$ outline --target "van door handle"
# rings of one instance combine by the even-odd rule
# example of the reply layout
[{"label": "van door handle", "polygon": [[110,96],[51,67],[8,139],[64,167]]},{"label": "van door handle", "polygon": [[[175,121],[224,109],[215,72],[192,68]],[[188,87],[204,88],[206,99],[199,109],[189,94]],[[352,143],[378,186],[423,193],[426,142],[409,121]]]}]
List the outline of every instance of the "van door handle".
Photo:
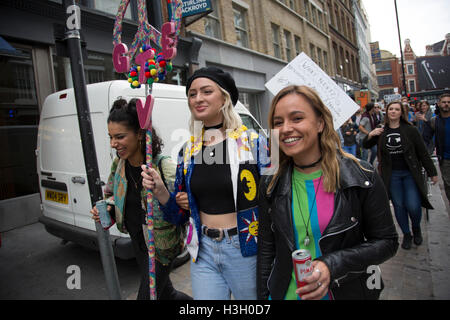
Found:
[{"label": "van door handle", "polygon": [[84,178],[80,176],[75,176],[77,177],[72,177],[71,180],[73,183],[85,184],[85,180],[86,182],[85,178]]}]

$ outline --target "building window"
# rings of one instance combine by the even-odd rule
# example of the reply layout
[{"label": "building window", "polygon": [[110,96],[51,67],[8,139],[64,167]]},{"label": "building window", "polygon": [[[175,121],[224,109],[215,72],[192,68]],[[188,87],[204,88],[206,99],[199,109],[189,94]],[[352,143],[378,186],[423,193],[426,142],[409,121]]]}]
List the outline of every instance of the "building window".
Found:
[{"label": "building window", "polygon": [[409,85],[409,91],[412,92],[416,92],[416,89],[415,80],[410,80],[408,81]]},{"label": "building window", "polygon": [[409,64],[408,66],[407,64],[407,71],[409,75],[415,74],[414,73],[414,65]]},{"label": "building window", "polygon": [[294,37],[295,46],[296,56],[298,56],[302,51],[301,38],[297,36]]},{"label": "building window", "polygon": [[324,25],[323,19],[323,15],[322,12],[318,11],[318,19],[319,27],[321,30],[325,30]]},{"label": "building window", "polygon": [[234,17],[234,21],[237,43],[238,46],[249,48],[248,37],[248,32],[246,18],[246,12],[245,10],[240,8],[240,7],[235,6],[233,7]]},{"label": "building window", "polygon": [[382,75],[384,76],[379,76],[377,77],[378,85],[380,86],[387,85],[391,85],[393,82],[392,75]]},{"label": "building window", "polygon": [[390,61],[382,61],[378,63],[376,63],[376,70],[377,72],[386,71],[391,71],[391,66]]},{"label": "building window", "polygon": [[315,7],[313,5],[311,8],[311,12],[312,22],[316,27],[317,25],[317,11]]},{"label": "building window", "polygon": [[[79,6],[97,10],[110,14],[115,16],[117,13],[119,5],[122,0],[75,0],[75,4],[79,5]],[[128,19],[138,20],[137,19],[135,7],[135,2],[131,1],[127,9],[124,18]],[[51,1],[62,4],[62,0],[51,0]]]},{"label": "building window", "polygon": [[2,158],[0,162],[0,200],[8,199],[39,192],[35,153],[39,120],[39,111],[32,54],[32,48],[21,48],[17,45],[10,43],[16,49],[12,52],[4,54],[0,52],[0,67],[2,71],[0,77],[0,147],[2,151]]},{"label": "building window", "polygon": [[316,55],[316,51],[315,47],[311,42],[310,45],[310,55],[311,59],[315,62],[317,62]]},{"label": "building window", "polygon": [[284,33],[285,42],[286,46],[285,50],[286,54],[286,59],[288,62],[291,61],[292,57],[292,49],[291,34],[289,31],[285,30]]},{"label": "building window", "polygon": [[[239,100],[250,112],[254,116],[258,122],[262,122],[261,112],[258,99],[258,93],[253,93],[240,91],[239,96]],[[244,125],[250,129],[259,130],[258,126],[251,117],[247,116],[241,116]]]},{"label": "building window", "polygon": [[220,17],[219,8],[217,4],[217,0],[212,0],[212,5],[214,9],[215,10],[206,16],[204,22],[205,30],[205,34],[209,36],[217,39],[221,39],[221,30]]},{"label": "building window", "polygon": [[319,48],[317,48],[317,58],[318,64],[321,69],[323,69],[322,58],[322,50]]},{"label": "building window", "polygon": [[310,17],[309,10],[309,2],[308,0],[304,0],[304,14],[305,18],[309,20],[309,15]]},{"label": "building window", "polygon": [[295,11],[295,1],[293,0],[288,0],[289,7],[293,10]]},{"label": "building window", "polygon": [[[112,61],[111,55],[101,53],[92,51],[88,51],[88,55],[87,59],[84,59],[84,68],[86,83],[89,84],[106,81],[114,80],[125,79],[125,76],[115,72]],[[53,62],[56,90],[58,91],[73,87],[72,78],[70,71],[70,61],[68,58],[57,56],[55,51],[53,49]]]},{"label": "building window", "polygon": [[273,44],[274,56],[281,59],[280,40],[280,29],[278,25],[272,24],[271,29],[272,27],[272,38]]},{"label": "building window", "polygon": [[324,70],[327,74],[329,70],[328,67],[328,54],[325,50],[323,53],[324,69]]}]

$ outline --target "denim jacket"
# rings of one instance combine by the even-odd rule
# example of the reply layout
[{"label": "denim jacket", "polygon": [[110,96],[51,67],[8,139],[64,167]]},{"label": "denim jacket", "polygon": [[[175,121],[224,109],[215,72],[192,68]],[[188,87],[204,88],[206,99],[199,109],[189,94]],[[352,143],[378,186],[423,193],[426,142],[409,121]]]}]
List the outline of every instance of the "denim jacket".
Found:
[{"label": "denim jacket", "polygon": [[[234,199],[237,213],[237,223],[241,253],[245,256],[254,256],[257,252],[258,209],[257,204],[257,198],[259,179],[265,167],[269,166],[268,150],[265,137],[257,134],[243,126],[239,129],[227,133],[227,151],[229,156]],[[199,247],[201,239],[201,228],[200,213],[195,198],[192,193],[190,183],[194,168],[194,156],[202,150],[203,135],[195,139],[191,136],[191,141],[187,142],[180,151],[178,158],[174,192],[170,193],[170,198],[167,204],[161,207],[164,213],[164,219],[178,225],[186,225],[187,230],[186,245],[193,261],[197,261]],[[177,192],[187,192],[190,211],[183,210],[177,204],[175,198]]]}]

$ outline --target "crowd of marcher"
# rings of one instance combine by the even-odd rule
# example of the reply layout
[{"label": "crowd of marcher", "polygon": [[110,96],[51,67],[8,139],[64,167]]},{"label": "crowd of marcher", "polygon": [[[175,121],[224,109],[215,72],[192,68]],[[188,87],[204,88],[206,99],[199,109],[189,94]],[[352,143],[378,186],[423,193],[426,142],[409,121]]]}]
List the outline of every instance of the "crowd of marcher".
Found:
[{"label": "crowd of marcher", "polygon": [[[433,115],[427,102],[423,100],[415,110],[405,101],[391,102],[384,107],[384,103],[369,103],[336,131],[333,127],[332,115],[315,91],[305,86],[288,86],[273,98],[269,113],[269,128],[278,132],[270,151],[265,137],[246,128],[234,108],[239,94],[232,76],[216,67],[198,69],[188,80],[186,90],[191,116],[190,124],[191,138],[181,147],[176,165],[171,159],[160,156],[162,142],[153,131],[153,168],[145,166],[145,132],[139,128],[135,101],[118,100],[113,105],[107,122],[112,148],[117,150],[117,159],[113,162],[105,196],[109,201],[108,209],[121,232],[129,232],[141,270],[141,284],[137,299],[148,299],[148,261],[146,241],[146,195],[149,190],[153,191],[155,213],[156,283],[157,299],[191,299],[173,288],[169,276],[175,256],[186,246],[192,258],[190,272],[194,299],[255,299],[378,299],[383,286],[369,289],[367,267],[382,263],[395,255],[398,247],[398,238],[389,204],[392,200],[397,221],[403,233],[402,249],[423,243],[420,226],[422,207],[430,208],[422,172],[424,167],[433,183],[437,183],[437,171],[430,157],[436,149],[448,198],[449,193],[450,149],[450,95],[442,95],[438,105],[438,115]],[[313,273],[305,279],[305,286],[297,288],[291,255],[297,249],[307,249],[311,255]],[[279,161],[272,175],[263,175],[269,153],[279,155]],[[99,221],[97,208],[91,210],[94,220]],[[377,158],[377,169],[373,166]]]}]

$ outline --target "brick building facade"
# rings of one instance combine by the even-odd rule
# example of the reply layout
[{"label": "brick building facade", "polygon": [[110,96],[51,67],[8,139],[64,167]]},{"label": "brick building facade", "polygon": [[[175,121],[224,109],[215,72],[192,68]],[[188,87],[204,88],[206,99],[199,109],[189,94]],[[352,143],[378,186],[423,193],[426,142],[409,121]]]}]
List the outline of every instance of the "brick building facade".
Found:
[{"label": "brick building facade", "polygon": [[400,79],[401,71],[401,65],[398,58],[390,52],[385,50],[381,50],[381,60],[376,65],[376,71],[379,88],[379,98],[382,99],[385,95],[389,95],[397,93],[401,93],[401,83]]},{"label": "brick building facade", "polygon": [[326,5],[329,13],[329,27],[332,44],[332,52],[333,68],[335,75],[335,81],[345,90],[357,90],[361,88],[361,79],[360,74],[358,48],[355,27],[355,18],[352,7],[353,0],[328,0]]},{"label": "brick building facade", "polygon": [[[418,71],[416,61],[416,56],[411,46],[411,43],[409,39],[406,39],[404,43],[405,43],[404,52],[403,51],[404,59],[404,68],[407,90],[405,90],[409,93],[414,93],[420,91],[418,80]],[[401,72],[401,87],[403,88],[403,74]],[[401,92],[404,91],[402,88]]]},{"label": "brick building facade", "polygon": [[325,2],[320,0],[211,0],[214,11],[207,16],[186,27],[186,36],[202,39],[202,44],[199,54],[198,67],[209,66],[217,66],[231,73],[234,77],[240,92],[240,101],[247,105],[252,113],[263,125],[267,128],[267,114],[272,96],[266,90],[264,84],[283,68],[290,61],[302,52],[306,53],[323,69],[331,76],[335,75],[331,54],[331,44]]}]

